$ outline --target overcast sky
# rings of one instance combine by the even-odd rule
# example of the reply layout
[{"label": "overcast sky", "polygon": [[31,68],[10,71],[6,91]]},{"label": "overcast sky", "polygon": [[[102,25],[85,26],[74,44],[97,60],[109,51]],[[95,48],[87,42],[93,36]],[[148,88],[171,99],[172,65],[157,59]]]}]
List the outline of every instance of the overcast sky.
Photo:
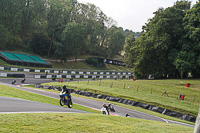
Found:
[{"label": "overcast sky", "polygon": [[[122,27],[125,29],[133,30],[135,32],[139,32],[142,30],[142,26],[146,23],[148,19],[154,17],[153,12],[157,11],[157,9],[161,7],[166,8],[174,5],[174,3],[178,0],[78,0],[78,2],[83,3],[91,3],[95,5],[101,9],[108,17],[110,17],[116,21],[118,27]],[[190,0],[192,1],[192,5],[193,5],[199,0]]]}]

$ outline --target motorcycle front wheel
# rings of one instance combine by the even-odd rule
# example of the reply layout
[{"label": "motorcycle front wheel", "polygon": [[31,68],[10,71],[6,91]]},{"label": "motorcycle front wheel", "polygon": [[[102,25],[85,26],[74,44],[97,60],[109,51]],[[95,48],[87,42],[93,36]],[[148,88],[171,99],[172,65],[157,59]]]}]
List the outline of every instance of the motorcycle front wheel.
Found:
[{"label": "motorcycle front wheel", "polygon": [[61,98],[59,102],[61,106],[64,106],[64,103],[63,98],[62,100]]}]

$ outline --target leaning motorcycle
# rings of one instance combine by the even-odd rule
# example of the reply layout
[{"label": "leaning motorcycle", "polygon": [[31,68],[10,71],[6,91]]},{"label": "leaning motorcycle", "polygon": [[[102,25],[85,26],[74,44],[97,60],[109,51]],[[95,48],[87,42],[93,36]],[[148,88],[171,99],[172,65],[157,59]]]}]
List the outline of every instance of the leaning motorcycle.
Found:
[{"label": "leaning motorcycle", "polygon": [[72,108],[73,105],[71,97],[72,97],[69,93],[68,95],[65,91],[64,93],[60,92],[59,97],[60,95],[60,99],[59,102],[61,106],[67,105],[69,107],[67,108]]},{"label": "leaning motorcycle", "polygon": [[102,114],[104,114],[109,115],[109,114],[108,110],[104,107],[102,107],[101,110]]},{"label": "leaning motorcycle", "polygon": [[114,105],[110,105],[110,107],[108,107],[110,111],[115,112],[115,110],[113,106]]}]

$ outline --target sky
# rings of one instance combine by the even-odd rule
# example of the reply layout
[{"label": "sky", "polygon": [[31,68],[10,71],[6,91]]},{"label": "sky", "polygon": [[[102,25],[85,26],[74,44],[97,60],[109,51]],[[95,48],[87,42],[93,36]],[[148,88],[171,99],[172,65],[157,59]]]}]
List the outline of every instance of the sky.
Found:
[{"label": "sky", "polygon": [[[152,13],[154,12],[161,7],[165,8],[173,6],[174,4],[177,0],[78,0],[78,2],[86,4],[87,3],[91,3],[95,5],[101,9],[106,15],[106,16],[110,17],[117,22],[117,26],[119,27],[123,27],[124,30],[127,29],[131,30],[135,32],[141,32],[142,30],[142,26],[149,21],[148,20],[148,19],[153,18],[154,14]],[[193,6],[198,0],[191,0]]]}]

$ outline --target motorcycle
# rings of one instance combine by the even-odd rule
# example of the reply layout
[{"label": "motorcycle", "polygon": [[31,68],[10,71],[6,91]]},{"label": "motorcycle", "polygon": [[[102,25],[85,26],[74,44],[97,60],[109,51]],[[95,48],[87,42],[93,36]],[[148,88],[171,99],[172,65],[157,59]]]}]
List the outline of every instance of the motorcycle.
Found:
[{"label": "motorcycle", "polygon": [[24,83],[25,81],[25,77],[22,81],[21,79],[21,83]]},{"label": "motorcycle", "polygon": [[64,93],[60,92],[59,97],[60,95],[60,99],[59,102],[61,106],[67,105],[69,107],[67,108],[72,108],[73,105],[71,97],[73,97],[69,94],[66,94],[66,92]]},{"label": "motorcycle", "polygon": [[13,79],[12,84],[15,84],[16,82],[16,80],[14,80]]},{"label": "motorcycle", "polygon": [[115,110],[113,106],[114,105],[110,105],[109,107],[108,105],[108,109],[112,112],[115,112]]},{"label": "motorcycle", "polygon": [[102,107],[101,110],[102,114],[109,115],[109,114],[108,110],[104,107]]}]

